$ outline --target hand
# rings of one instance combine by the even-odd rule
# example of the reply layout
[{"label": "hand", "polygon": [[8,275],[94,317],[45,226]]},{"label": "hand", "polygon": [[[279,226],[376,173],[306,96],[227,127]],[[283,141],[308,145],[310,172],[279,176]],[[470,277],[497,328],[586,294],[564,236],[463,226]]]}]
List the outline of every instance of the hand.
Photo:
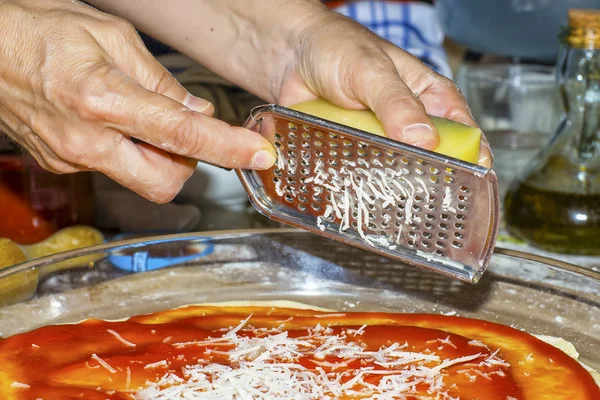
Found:
[{"label": "hand", "polygon": [[97,170],[150,200],[164,202],[171,200],[194,170],[197,158],[223,167],[267,169],[274,163],[274,153],[269,143],[258,134],[211,118],[214,107],[205,100],[191,96],[149,53],[130,24],[77,2],[65,0],[0,0],[0,129],[28,150],[45,169],[58,173],[69,173],[84,170]]},{"label": "hand", "polygon": [[[312,13],[307,5],[305,17],[297,24],[294,55],[281,66],[282,73],[272,85],[280,89],[275,94],[279,103],[288,105],[320,96],[340,106],[351,109],[371,108],[382,122],[387,135],[400,141],[431,150],[439,144],[439,137],[427,114],[445,118],[473,126],[477,126],[462,95],[452,81],[436,73],[426,66],[421,61],[351,20],[321,7],[313,7]],[[492,166],[492,157],[488,141],[483,136],[480,151],[479,164],[488,167]]]}]

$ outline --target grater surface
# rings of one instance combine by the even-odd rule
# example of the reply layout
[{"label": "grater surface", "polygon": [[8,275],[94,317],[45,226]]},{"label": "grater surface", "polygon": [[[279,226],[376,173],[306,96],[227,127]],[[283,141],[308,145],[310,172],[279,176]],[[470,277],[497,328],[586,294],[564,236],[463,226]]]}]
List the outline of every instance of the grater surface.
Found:
[{"label": "grater surface", "polygon": [[499,208],[498,187],[495,173],[490,169],[428,151],[276,105],[264,105],[254,109],[244,127],[260,133],[274,145],[278,155],[276,165],[267,171],[237,170],[238,174],[255,208],[271,219],[415,266],[424,268],[475,284],[486,269],[494,247],[498,230]]}]

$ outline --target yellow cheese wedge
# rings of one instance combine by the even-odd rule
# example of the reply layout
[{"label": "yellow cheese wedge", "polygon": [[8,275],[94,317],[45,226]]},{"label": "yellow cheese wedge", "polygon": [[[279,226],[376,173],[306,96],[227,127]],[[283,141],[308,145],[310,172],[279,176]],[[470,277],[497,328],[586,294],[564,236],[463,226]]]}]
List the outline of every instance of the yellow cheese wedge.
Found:
[{"label": "yellow cheese wedge", "polygon": [[[440,142],[434,152],[476,164],[478,160],[481,137],[481,131],[476,128],[442,118],[430,117],[438,131],[440,138]],[[382,125],[373,112],[368,110],[349,110],[338,107],[322,99],[315,99],[296,104],[289,108],[324,119],[381,136],[386,136]]]}]

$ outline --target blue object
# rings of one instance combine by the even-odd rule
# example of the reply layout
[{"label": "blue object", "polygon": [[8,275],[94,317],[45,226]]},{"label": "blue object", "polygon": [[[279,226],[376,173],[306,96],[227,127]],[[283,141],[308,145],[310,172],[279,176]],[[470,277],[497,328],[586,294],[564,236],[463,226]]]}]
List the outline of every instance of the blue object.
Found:
[{"label": "blue object", "polygon": [[[198,243],[207,246],[200,252],[188,255],[169,257],[159,257],[151,256],[148,251],[141,249],[126,255],[112,254],[108,256],[108,260],[114,266],[119,269],[129,272],[137,273],[156,270],[187,262],[196,260],[199,258],[207,256],[213,253],[214,249],[214,245],[211,241],[211,237],[198,237]],[[173,240],[160,239],[162,240],[149,240],[144,242],[142,247],[158,244],[161,242],[172,242]],[[119,250],[133,249],[140,246],[138,243],[137,245],[123,246]],[[117,235],[114,240],[120,240],[128,235]],[[189,237],[184,240],[189,240]]]}]

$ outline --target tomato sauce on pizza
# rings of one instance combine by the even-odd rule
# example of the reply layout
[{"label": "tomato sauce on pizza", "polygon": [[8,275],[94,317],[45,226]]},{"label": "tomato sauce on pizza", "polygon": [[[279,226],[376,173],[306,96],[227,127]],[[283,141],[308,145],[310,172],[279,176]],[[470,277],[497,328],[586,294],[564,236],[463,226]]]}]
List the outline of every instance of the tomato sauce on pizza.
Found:
[{"label": "tomato sauce on pizza", "polygon": [[87,320],[77,324],[48,326],[0,340],[0,397],[7,400],[122,399],[156,400],[179,399],[457,399],[513,400],[518,399],[600,399],[600,390],[589,373],[575,360],[560,350],[522,331],[482,320],[443,315],[346,312],[331,312],[262,306],[190,306],[130,318],[122,321]]}]

